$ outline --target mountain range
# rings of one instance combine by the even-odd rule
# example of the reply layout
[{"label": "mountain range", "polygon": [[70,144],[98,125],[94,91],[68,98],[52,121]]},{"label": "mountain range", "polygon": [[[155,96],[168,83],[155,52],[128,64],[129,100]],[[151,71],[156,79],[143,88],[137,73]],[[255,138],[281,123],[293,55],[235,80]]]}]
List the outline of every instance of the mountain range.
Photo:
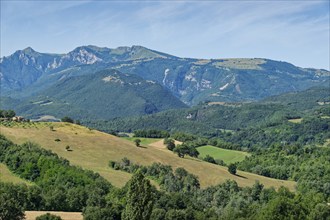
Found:
[{"label": "mountain range", "polygon": [[1,108],[14,108],[18,113],[32,117],[49,114],[59,117],[64,114],[80,117],[107,119],[118,117],[149,114],[175,108],[183,108],[196,105],[201,102],[251,102],[287,92],[294,92],[304,90],[316,86],[329,86],[329,80],[330,72],[326,70],[297,67],[289,63],[260,58],[206,59],[181,58],[140,46],[120,47],[113,49],[90,46],[81,46],[66,54],[53,54],[36,52],[30,47],[16,52],[9,56],[1,58],[0,62],[1,92]]}]

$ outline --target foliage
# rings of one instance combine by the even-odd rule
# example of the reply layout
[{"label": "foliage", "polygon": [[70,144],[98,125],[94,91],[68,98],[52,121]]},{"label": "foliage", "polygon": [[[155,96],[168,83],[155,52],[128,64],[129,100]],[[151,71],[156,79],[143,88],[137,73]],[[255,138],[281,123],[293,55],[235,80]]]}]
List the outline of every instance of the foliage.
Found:
[{"label": "foliage", "polygon": [[138,171],[132,177],[128,184],[128,190],[126,198],[126,204],[125,209],[122,214],[122,219],[127,220],[138,220],[142,219],[149,220],[151,215],[153,204],[153,195],[152,195],[154,190],[151,185],[149,180],[146,179],[140,171]]},{"label": "foliage", "polygon": [[290,179],[298,182],[298,188],[300,191],[307,192],[314,189],[317,192],[322,192],[328,199],[330,196],[329,184],[330,180],[330,149],[326,147],[305,146],[295,145],[285,146],[287,145],[276,144],[267,149],[259,149],[254,154],[238,164],[239,169],[278,179]]},{"label": "foliage", "polygon": [[132,163],[129,159],[123,158],[121,162],[110,161],[109,164],[110,167],[116,170],[120,170],[125,171],[130,173],[134,173],[138,171],[146,176],[156,180],[159,184],[161,188],[168,192],[181,192],[179,191],[188,192],[195,191],[200,188],[200,184],[198,178],[194,175],[189,173],[183,168],[178,168],[173,172],[171,166],[165,165],[158,163],[154,163],[149,166],[143,166]]},{"label": "foliage", "polygon": [[178,156],[182,158],[186,155],[188,155],[192,157],[198,157],[199,153],[196,149],[197,148],[191,147],[193,146],[188,146],[187,144],[183,143],[184,144],[178,145],[173,149],[173,152],[177,154]]},{"label": "foliage", "polygon": [[63,219],[59,216],[58,216],[48,213],[45,214],[37,217],[36,220],[61,220]]},{"label": "foliage", "polygon": [[175,142],[173,139],[169,138],[165,138],[164,140],[164,144],[165,144],[168,150],[173,151],[175,147],[176,147]]},{"label": "foliage", "polygon": [[74,120],[71,118],[67,116],[64,117],[60,120],[63,122],[74,123]]},{"label": "foliage", "polygon": [[12,191],[10,184],[5,184],[0,182],[0,220],[5,220],[9,219],[14,220],[19,220],[24,219],[24,210],[23,212],[24,205],[22,201],[18,197],[20,196],[16,193]]},{"label": "foliage", "polygon": [[[55,154],[49,151],[42,149],[37,145],[29,142],[21,145],[16,145],[7,140],[4,136],[0,135],[0,161],[6,164],[11,171],[23,178],[33,182],[42,189],[42,193],[38,191],[39,187],[35,189],[38,193],[41,204],[37,204],[38,209],[51,210],[74,211],[81,211],[92,198],[90,193],[94,190],[100,191],[100,196],[104,195],[109,192],[111,185],[98,174],[96,174],[90,171],[86,171],[74,166],[71,166],[67,160],[60,158]],[[28,196],[25,198],[20,198],[27,203]]]},{"label": "foliage", "polygon": [[0,109],[0,118],[11,118],[15,116],[16,114],[14,110],[4,110]]},{"label": "foliage", "polygon": [[134,139],[135,144],[138,148],[140,146],[141,140],[139,139]]},{"label": "foliage", "polygon": [[228,172],[234,175],[236,175],[236,173],[237,169],[236,171],[237,167],[236,164],[229,164],[228,168]]},{"label": "foliage", "polygon": [[134,133],[134,137],[138,137],[151,138],[168,138],[170,136],[169,132],[163,130],[159,130],[151,129],[149,130],[135,130]]}]

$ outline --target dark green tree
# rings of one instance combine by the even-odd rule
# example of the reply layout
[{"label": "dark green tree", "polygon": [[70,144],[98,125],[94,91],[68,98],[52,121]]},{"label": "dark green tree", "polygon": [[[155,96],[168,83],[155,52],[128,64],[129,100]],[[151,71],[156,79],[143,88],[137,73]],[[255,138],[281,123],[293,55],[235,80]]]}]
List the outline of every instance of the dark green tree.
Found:
[{"label": "dark green tree", "polygon": [[229,164],[228,168],[228,172],[234,175],[236,175],[237,168],[236,164]]},{"label": "dark green tree", "polygon": [[74,120],[71,118],[67,116],[64,117],[60,120],[63,122],[74,123]]},{"label": "dark green tree", "polygon": [[145,178],[141,171],[137,171],[130,180],[128,184],[128,191],[126,197],[126,205],[125,209],[122,214],[122,219],[127,220],[149,220],[152,212],[153,204],[153,192],[154,190],[150,183],[150,181]]},{"label": "dark green tree", "polygon": [[206,155],[204,159],[203,160],[210,163],[216,164],[216,163],[215,159],[211,156],[210,155]]},{"label": "dark green tree", "polygon": [[35,219],[37,220],[61,220],[63,219],[59,216],[48,213],[45,214],[40,216]]},{"label": "dark green tree", "polygon": [[164,138],[164,143],[166,146],[168,150],[173,151],[173,150],[175,147],[175,141],[173,139],[167,138],[165,140]]},{"label": "dark green tree", "polygon": [[139,139],[134,139],[135,145],[138,147],[140,147],[141,140]]},{"label": "dark green tree", "polygon": [[10,193],[4,192],[0,190],[0,220],[19,220],[24,219],[24,213],[23,208],[20,202],[16,201],[15,199],[11,197]]}]

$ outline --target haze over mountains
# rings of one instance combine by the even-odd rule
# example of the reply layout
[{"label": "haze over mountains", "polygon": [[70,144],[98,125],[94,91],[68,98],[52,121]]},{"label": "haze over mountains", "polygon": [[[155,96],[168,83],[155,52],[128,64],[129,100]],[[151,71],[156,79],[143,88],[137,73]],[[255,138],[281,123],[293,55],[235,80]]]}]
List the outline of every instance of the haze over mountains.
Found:
[{"label": "haze over mountains", "polygon": [[112,49],[93,46],[81,46],[66,54],[55,54],[39,53],[30,48],[17,51],[10,56],[2,58],[0,63],[1,71],[1,102],[2,108],[15,106],[17,112],[33,117],[44,114],[50,114],[59,117],[65,113],[75,116],[104,119],[127,116],[150,114],[169,109],[192,106],[204,101],[229,102],[250,102],[287,92],[300,91],[316,86],[329,86],[330,71],[325,70],[301,68],[288,63],[259,58],[249,59],[203,59],[181,58],[145,48],[141,46],[123,47]]}]

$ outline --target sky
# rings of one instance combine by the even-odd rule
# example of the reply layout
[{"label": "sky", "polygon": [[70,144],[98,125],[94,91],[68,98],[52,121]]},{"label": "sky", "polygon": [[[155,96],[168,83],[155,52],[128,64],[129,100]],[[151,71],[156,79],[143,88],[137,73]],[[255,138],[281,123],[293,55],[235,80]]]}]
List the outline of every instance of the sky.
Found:
[{"label": "sky", "polygon": [[259,0],[251,1],[214,1],[176,1],[172,0],[162,1],[82,1],[29,1],[1,0],[1,10],[0,53],[1,57],[9,55],[28,46],[39,52],[52,53],[67,53],[77,47],[85,45],[94,45],[102,47],[115,48],[122,46],[140,45],[155,50],[181,57],[194,58],[265,58],[289,62],[301,67],[306,67],[330,69],[330,39],[329,32],[330,20],[329,15],[330,1],[305,0],[301,1],[263,1]]}]

